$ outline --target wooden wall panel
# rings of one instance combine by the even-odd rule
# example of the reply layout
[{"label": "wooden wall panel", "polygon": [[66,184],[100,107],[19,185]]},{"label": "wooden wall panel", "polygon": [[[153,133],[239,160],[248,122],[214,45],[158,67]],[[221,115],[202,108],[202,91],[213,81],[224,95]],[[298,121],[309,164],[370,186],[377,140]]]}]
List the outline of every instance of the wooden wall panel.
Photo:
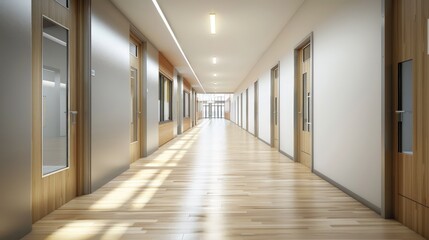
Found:
[{"label": "wooden wall panel", "polygon": [[[423,115],[425,127],[424,130],[424,141],[423,145],[425,164],[426,167],[425,172],[425,180],[426,184],[425,189],[426,189],[425,202],[425,206],[429,208],[429,103],[429,54],[429,19],[429,0],[424,0],[422,3],[422,12],[423,14],[422,19],[423,23],[420,38],[423,39],[423,48],[422,46],[423,54],[423,80],[423,92],[424,98],[423,100],[424,116]],[[426,209],[427,214],[426,215],[427,222],[426,223],[426,237],[429,238],[429,210]]]},{"label": "wooden wall panel", "polygon": [[183,121],[183,132],[184,132],[190,129],[191,127],[191,118],[184,118]]},{"label": "wooden wall panel", "polygon": [[[428,217],[429,181],[428,177],[429,169],[429,137],[429,98],[427,93],[429,92],[429,84],[427,80],[429,76],[429,70],[427,48],[427,23],[429,16],[429,0],[393,0],[394,43],[393,56],[393,64],[394,92],[398,93],[398,64],[404,61],[413,59],[413,90],[414,94],[413,99],[414,104],[413,109],[414,125],[413,136],[414,146],[412,155],[396,154],[398,143],[396,137],[394,143],[396,157],[394,166],[395,188],[395,218],[418,233],[429,239],[429,221]],[[395,93],[394,100],[395,106],[393,110],[397,110],[397,105],[398,99]],[[393,130],[395,136],[398,135],[396,123]]]},{"label": "wooden wall panel", "polygon": [[224,113],[225,119],[230,120],[230,113],[228,112],[226,112]]},{"label": "wooden wall panel", "polygon": [[[414,201],[408,199],[404,197],[400,196],[398,199],[398,203],[400,211],[400,215],[397,215],[397,220],[404,224],[406,226],[413,230],[422,235],[427,234],[428,225],[428,220],[426,217],[428,209],[422,205]],[[429,237],[428,234],[424,237]]]},{"label": "wooden wall panel", "polygon": [[161,146],[163,145],[174,138],[174,122],[172,121],[168,122],[162,123],[159,124],[159,146]]},{"label": "wooden wall panel", "polygon": [[183,89],[188,92],[190,93],[192,88],[190,83],[189,82],[186,78],[184,78],[183,85]]},{"label": "wooden wall panel", "polygon": [[163,54],[159,52],[159,71],[171,80],[173,79],[174,75],[174,67]]}]

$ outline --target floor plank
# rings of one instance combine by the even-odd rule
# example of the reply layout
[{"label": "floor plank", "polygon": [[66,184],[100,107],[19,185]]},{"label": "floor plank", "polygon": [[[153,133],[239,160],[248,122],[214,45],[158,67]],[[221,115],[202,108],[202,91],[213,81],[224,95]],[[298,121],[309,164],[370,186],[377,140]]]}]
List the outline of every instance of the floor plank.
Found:
[{"label": "floor plank", "polygon": [[23,239],[176,239],[180,240],[197,239],[422,239],[421,237],[394,220],[385,220],[369,209],[320,178],[311,173],[309,169],[288,159],[229,121],[219,120],[205,120],[197,127],[190,130],[165,145],[148,158],[138,160],[125,172],[92,194],[76,198],[33,225],[33,231]]}]

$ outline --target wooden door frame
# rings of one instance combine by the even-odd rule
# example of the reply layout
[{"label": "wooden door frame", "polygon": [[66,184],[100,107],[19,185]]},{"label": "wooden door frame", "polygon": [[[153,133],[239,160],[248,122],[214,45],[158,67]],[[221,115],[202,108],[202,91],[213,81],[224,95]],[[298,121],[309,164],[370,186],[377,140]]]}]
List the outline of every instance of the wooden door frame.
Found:
[{"label": "wooden door frame", "polygon": [[[277,110],[281,109],[280,108],[280,62],[277,62],[277,64],[271,68],[270,73],[271,83],[270,98],[270,111],[271,109],[270,118],[270,122],[271,142],[271,147],[274,148],[274,131],[275,133],[274,126],[274,97],[274,82],[275,80],[274,73],[277,68],[278,72],[278,82],[277,91],[278,101]],[[280,122],[279,111],[276,113],[278,121],[277,123],[278,127],[278,138],[279,136],[278,142],[278,146],[277,150],[280,150]]]},{"label": "wooden door frame", "polygon": [[134,36],[140,43],[141,49],[140,47],[139,53],[141,57],[140,60],[140,84],[139,88],[140,96],[140,111],[141,113],[139,117],[140,126],[139,130],[140,140],[140,157],[147,157],[149,154],[147,147],[147,130],[146,128],[147,124],[147,120],[145,117],[147,114],[147,107],[145,103],[145,99],[147,98],[147,94],[146,87],[147,89],[146,76],[146,72],[147,70],[145,64],[147,61],[147,44],[148,40],[134,25],[130,24],[130,34]]},{"label": "wooden door frame", "polygon": [[295,74],[294,79],[294,143],[294,155],[293,159],[295,162],[299,162],[300,141],[299,137],[300,133],[299,124],[299,107],[300,86],[300,82],[301,78],[300,71],[299,53],[302,48],[309,44],[310,44],[311,68],[311,79],[310,77],[311,85],[310,91],[311,93],[311,110],[310,112],[312,121],[310,126],[311,138],[311,171],[314,172],[314,121],[315,123],[314,114],[314,66],[314,56],[313,52],[314,47],[313,36],[313,32],[312,32],[307,36],[295,47],[294,52],[294,70]]},{"label": "wooden door frame", "polygon": [[[142,81],[143,77],[142,73],[143,65],[143,48],[144,44],[142,40],[132,31],[130,31],[129,38],[129,42],[131,42],[137,45],[137,63],[138,67],[137,72],[136,88],[137,92],[137,106],[138,112],[136,113],[137,115],[137,141],[131,142],[129,143],[132,144],[136,142],[137,142],[138,148],[138,157],[136,160],[129,162],[131,163],[142,157],[143,157],[142,150],[142,125],[142,119],[141,119],[143,115],[142,106],[143,105],[142,98]],[[131,64],[131,60],[130,63],[130,67],[132,67]]]}]

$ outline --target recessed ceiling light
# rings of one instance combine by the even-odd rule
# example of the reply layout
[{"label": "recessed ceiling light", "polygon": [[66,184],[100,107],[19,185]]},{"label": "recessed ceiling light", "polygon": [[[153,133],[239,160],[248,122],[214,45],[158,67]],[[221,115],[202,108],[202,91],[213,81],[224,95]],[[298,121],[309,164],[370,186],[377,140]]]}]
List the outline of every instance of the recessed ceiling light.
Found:
[{"label": "recessed ceiling light", "polygon": [[217,64],[217,58],[215,57],[214,56],[212,60],[213,64]]},{"label": "recessed ceiling light", "polygon": [[217,83],[218,82],[214,82],[212,83],[216,85]]},{"label": "recessed ceiling light", "polygon": [[214,13],[210,13],[210,26],[211,34],[216,34],[216,15]]},{"label": "recessed ceiling light", "polygon": [[214,77],[218,77],[217,76],[216,72],[215,74],[213,74]]}]

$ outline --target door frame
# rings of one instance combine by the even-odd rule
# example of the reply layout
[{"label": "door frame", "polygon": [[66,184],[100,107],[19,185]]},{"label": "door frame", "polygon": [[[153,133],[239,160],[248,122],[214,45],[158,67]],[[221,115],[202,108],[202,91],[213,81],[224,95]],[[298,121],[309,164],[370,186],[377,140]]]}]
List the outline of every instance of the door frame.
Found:
[{"label": "door frame", "polygon": [[[270,98],[270,111],[271,109],[270,118],[270,122],[271,142],[270,146],[274,149],[274,131],[275,133],[274,126],[274,115],[273,117],[274,111],[274,80],[275,82],[274,73],[277,68],[278,74],[278,81],[277,92],[278,97],[277,110],[281,109],[280,108],[280,62],[277,62],[277,64],[271,68],[270,73],[271,83]],[[278,123],[278,135],[279,137],[278,142],[278,146],[277,150],[280,150],[280,123],[279,110],[275,113],[277,114]]]},{"label": "door frame", "polygon": [[314,49],[313,32],[312,32],[304,38],[294,49],[294,104],[294,156],[292,160],[299,163],[299,140],[300,142],[299,136],[300,132],[299,125],[299,101],[300,89],[299,85],[301,77],[299,71],[299,51],[304,47],[310,43],[311,69],[310,87],[311,95],[311,108],[310,112],[312,121],[310,126],[311,136],[311,147],[312,151],[311,158],[311,172],[315,171],[314,170],[314,121],[315,123],[314,114],[314,53]]},{"label": "door frame", "polygon": [[[142,88],[142,82],[143,74],[142,76],[143,63],[144,59],[143,58],[143,41],[132,31],[130,31],[129,38],[129,42],[137,45],[137,63],[138,67],[137,72],[136,88],[137,94],[137,124],[137,140],[133,142],[130,142],[130,150],[132,145],[137,145],[138,151],[138,156],[136,160],[131,159],[130,163],[134,162],[143,156],[141,147],[142,147],[142,111]],[[130,60],[130,68],[134,67],[133,66]]]},{"label": "door frame", "polygon": [[258,97],[259,99],[259,88],[258,90],[259,84],[259,79],[254,82],[255,95],[254,93],[254,112],[255,130],[255,136],[258,137],[259,135],[259,124],[258,120],[259,114],[259,105],[258,107],[259,102]]},{"label": "door frame", "polygon": [[247,87],[246,92],[246,131],[249,131],[249,90]]}]

